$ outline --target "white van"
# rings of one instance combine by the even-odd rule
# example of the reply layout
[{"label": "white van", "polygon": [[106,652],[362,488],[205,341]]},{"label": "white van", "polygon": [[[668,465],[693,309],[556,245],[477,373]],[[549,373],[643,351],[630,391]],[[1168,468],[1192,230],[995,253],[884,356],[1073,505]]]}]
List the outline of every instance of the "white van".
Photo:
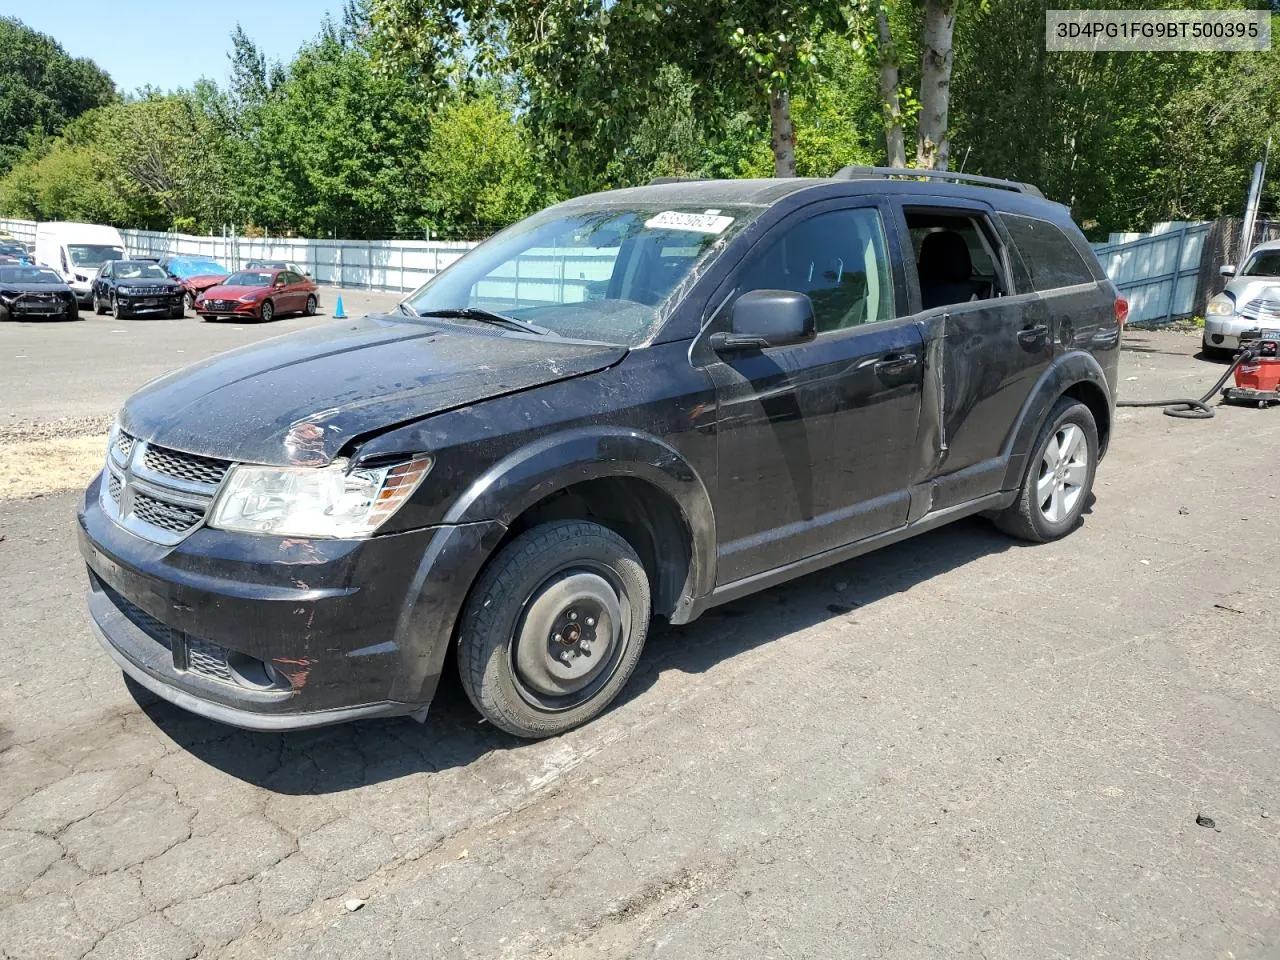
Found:
[{"label": "white van", "polygon": [[124,259],[127,255],[122,237],[116,227],[70,222],[43,222],[36,225],[35,263],[52,268],[71,286],[82,306],[90,305],[92,282],[102,264],[110,260]]}]

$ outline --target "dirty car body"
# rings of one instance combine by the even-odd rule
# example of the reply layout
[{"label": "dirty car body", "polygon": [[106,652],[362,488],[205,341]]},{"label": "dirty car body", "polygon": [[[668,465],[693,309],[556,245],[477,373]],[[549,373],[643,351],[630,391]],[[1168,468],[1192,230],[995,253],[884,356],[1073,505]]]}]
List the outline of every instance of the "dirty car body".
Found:
[{"label": "dirty car body", "polygon": [[[552,208],[490,240],[407,299],[400,312],[327,325],[228,353],[148,384],[122,408],[104,471],[90,485],[79,513],[80,544],[89,569],[91,613],[103,644],[127,674],[162,697],[205,716],[252,729],[294,729],[361,717],[426,713],[451,645],[487,616],[476,594],[492,587],[495,564],[539,531],[604,532],[643,568],[645,610],[680,625],[708,608],[964,516],[1012,508],[1050,417],[1074,397],[1092,413],[1100,458],[1110,432],[1119,344],[1115,293],[1062,207],[1017,191],[906,181],[817,179],[674,183],[583,197]],[[1081,263],[1057,288],[1028,263],[1040,228],[1051,226]],[[585,553],[555,575],[586,595],[613,577],[607,563]],[[578,683],[568,653],[519,693],[554,716],[560,701],[543,695],[549,682]],[[322,482],[336,484],[323,519],[295,521],[290,499]],[[975,262],[924,276],[918,263],[960,243],[967,233]],[[372,529],[359,510],[394,502]],[[553,639],[578,638],[577,624],[556,620]],[[536,669],[513,646],[503,669]],[[531,593],[523,617],[534,618],[540,601]],[[620,614],[605,596],[600,621]],[[527,736],[564,728],[511,728]]]}]

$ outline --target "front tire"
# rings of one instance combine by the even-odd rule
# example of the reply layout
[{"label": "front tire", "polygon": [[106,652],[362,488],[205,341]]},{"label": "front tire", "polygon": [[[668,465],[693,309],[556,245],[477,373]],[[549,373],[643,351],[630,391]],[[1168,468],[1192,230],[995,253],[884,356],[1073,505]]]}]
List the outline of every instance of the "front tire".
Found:
[{"label": "front tire", "polygon": [[113,291],[110,297],[110,310],[112,317],[118,320],[126,318],[126,314],[119,304],[117,296]]},{"label": "front tire", "polygon": [[1213,346],[1208,343],[1207,337],[1202,340],[1202,357],[1209,360],[1221,362],[1233,359],[1235,351],[1228,348],[1224,348]]},{"label": "front tire", "polygon": [[1033,449],[1015,502],[995,517],[995,524],[1005,532],[1020,539],[1040,543],[1059,539],[1075,528],[1089,499],[1095,474],[1099,447],[1096,422],[1088,406],[1064,396],[1054,405]]},{"label": "front tire", "polygon": [[265,323],[273,321],[274,315],[274,307],[272,301],[266,299],[263,303],[260,309],[260,320]]},{"label": "front tire", "polygon": [[184,305],[184,312],[194,310],[195,306],[195,300],[194,295],[188,291],[184,293],[183,307]]},{"label": "front tire", "polygon": [[104,315],[107,311],[107,307],[103,305],[101,300],[96,291],[92,296],[92,306],[94,314],[98,316]]},{"label": "front tire", "polygon": [[559,735],[598,716],[625,686],[641,656],[650,618],[650,584],[643,566],[631,545],[607,527],[584,521],[558,521],[533,527],[510,542],[489,562],[464,606],[458,634],[458,663],[462,684],[470,700],[489,722],[515,737],[538,738]]}]

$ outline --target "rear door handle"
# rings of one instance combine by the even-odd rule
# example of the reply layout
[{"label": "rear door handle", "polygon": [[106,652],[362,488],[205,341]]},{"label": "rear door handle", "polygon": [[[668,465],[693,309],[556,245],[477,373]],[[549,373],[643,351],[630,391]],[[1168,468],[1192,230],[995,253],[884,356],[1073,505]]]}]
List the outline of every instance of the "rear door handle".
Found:
[{"label": "rear door handle", "polygon": [[1048,333],[1048,326],[1044,324],[1039,324],[1023,328],[1018,334],[1018,339],[1024,343],[1031,343],[1045,337]]},{"label": "rear door handle", "polygon": [[915,367],[919,361],[918,355],[912,353],[907,354],[891,355],[874,364],[873,369],[878,376],[885,377],[900,376]]}]

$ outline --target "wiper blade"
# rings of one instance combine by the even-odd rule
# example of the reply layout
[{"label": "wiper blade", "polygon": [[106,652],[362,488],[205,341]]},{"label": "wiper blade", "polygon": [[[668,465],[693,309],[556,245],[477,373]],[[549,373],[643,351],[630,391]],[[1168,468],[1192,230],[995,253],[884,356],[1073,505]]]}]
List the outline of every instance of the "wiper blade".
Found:
[{"label": "wiper blade", "polygon": [[558,336],[554,331],[533,322],[475,307],[459,307],[425,311],[415,314],[422,317],[456,318],[473,320],[484,323],[537,334]]}]

